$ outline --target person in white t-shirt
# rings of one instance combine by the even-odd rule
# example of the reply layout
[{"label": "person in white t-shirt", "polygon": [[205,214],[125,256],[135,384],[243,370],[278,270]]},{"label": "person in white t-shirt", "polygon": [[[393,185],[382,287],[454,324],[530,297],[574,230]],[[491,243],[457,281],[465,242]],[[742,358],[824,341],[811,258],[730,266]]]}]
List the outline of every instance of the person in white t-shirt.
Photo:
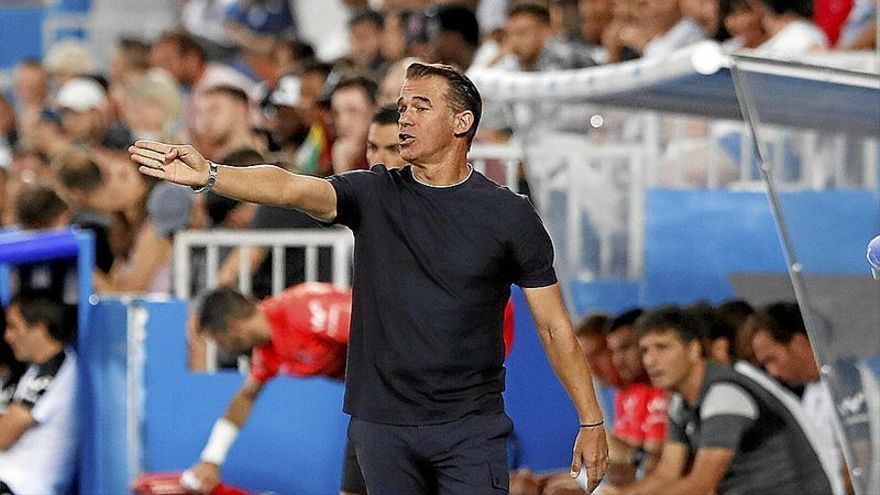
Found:
[{"label": "person in white t-shirt", "polygon": [[62,494],[68,492],[75,467],[76,439],[76,359],[73,352],[65,346],[73,332],[63,326],[63,310],[61,305],[46,298],[35,296],[20,296],[13,299],[6,308],[7,326],[4,337],[19,360],[30,364],[16,386],[9,404],[0,416],[0,494]]}]

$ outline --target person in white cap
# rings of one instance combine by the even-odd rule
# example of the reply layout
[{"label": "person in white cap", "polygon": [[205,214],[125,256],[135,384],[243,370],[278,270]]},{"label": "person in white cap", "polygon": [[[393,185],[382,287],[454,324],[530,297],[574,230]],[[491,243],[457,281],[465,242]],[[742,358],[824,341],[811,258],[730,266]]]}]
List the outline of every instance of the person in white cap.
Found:
[{"label": "person in white cap", "polygon": [[73,144],[84,145],[110,145],[111,143],[106,142],[108,137],[106,120],[104,116],[104,109],[107,102],[107,96],[103,87],[93,79],[83,77],[72,79],[65,83],[58,92],[56,99],[57,108],[61,111],[61,127],[64,134]]}]

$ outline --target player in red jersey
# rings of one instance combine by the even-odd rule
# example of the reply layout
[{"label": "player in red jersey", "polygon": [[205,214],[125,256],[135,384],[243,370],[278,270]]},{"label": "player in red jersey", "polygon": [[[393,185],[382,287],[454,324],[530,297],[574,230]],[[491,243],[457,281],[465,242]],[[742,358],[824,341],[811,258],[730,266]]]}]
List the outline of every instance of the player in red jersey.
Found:
[{"label": "player in red jersey", "polygon": [[[258,302],[229,288],[215,289],[204,296],[196,318],[199,333],[214,339],[221,348],[236,353],[251,353],[251,371],[245,382],[232,399],[223,417],[217,420],[199,461],[184,474],[184,483],[203,493],[209,493],[220,481],[220,467],[265,384],[277,375],[308,376],[325,376],[338,379],[344,378],[352,299],[350,290],[323,283],[306,283],[291,287],[277,295]],[[366,494],[363,480],[353,450],[347,445],[340,494]],[[504,335],[506,347],[509,353],[513,336],[513,307],[511,299],[505,311]]]}]

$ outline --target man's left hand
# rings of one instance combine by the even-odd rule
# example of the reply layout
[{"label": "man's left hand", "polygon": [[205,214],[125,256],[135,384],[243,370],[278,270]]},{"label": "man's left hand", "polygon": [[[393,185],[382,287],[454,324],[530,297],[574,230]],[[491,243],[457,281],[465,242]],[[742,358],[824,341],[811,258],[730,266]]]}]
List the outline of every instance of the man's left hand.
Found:
[{"label": "man's left hand", "polygon": [[580,428],[579,432],[574,444],[571,468],[571,476],[576,477],[582,466],[586,467],[588,482],[587,493],[592,493],[602,480],[606,472],[608,451],[605,428],[600,427],[594,428]]}]

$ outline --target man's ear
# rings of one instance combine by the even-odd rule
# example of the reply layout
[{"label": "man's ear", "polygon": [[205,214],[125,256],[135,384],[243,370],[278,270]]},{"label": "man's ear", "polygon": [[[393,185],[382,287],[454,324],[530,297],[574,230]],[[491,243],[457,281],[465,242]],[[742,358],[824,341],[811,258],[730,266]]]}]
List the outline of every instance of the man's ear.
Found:
[{"label": "man's ear", "polygon": [[472,111],[466,110],[456,114],[454,117],[453,127],[455,136],[461,136],[467,134],[474,124],[474,115]]}]

